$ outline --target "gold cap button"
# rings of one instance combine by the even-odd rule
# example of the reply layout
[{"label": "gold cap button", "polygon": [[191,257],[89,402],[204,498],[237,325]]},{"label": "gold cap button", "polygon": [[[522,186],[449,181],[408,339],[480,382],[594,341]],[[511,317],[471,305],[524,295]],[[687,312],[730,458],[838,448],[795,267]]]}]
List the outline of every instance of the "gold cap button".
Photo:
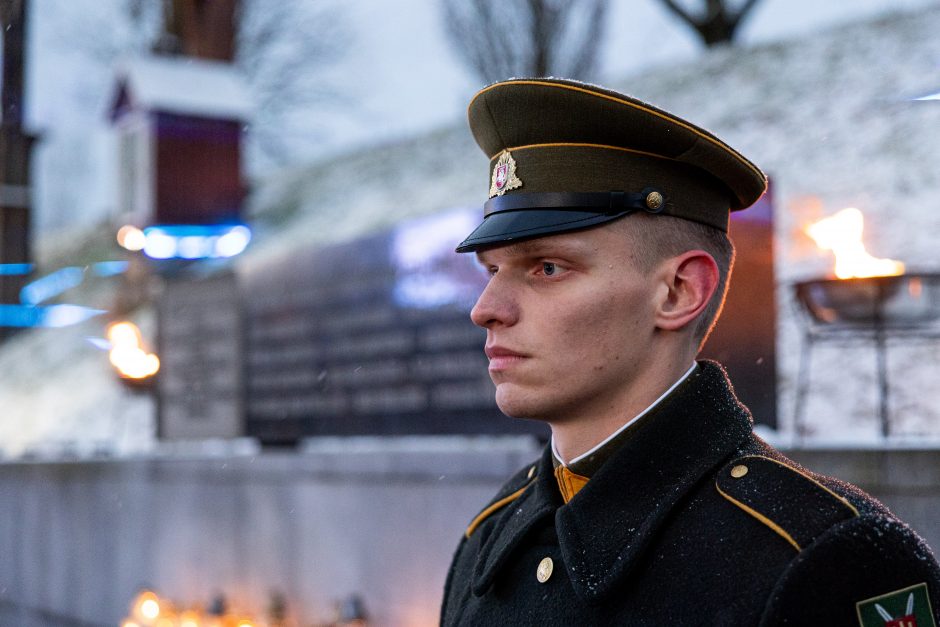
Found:
[{"label": "gold cap button", "polygon": [[537,569],[537,580],[541,583],[547,582],[551,576],[553,571],[553,561],[550,557],[546,557],[541,560]]},{"label": "gold cap button", "polygon": [[732,477],[737,479],[745,476],[748,472],[748,467],[744,465],[737,465],[732,468],[730,473]]},{"label": "gold cap button", "polygon": [[645,200],[647,207],[652,210],[657,210],[663,206],[664,199],[661,193],[656,191],[651,191],[647,196]]},{"label": "gold cap button", "polygon": [[536,468],[536,467],[534,464],[529,470],[527,476],[527,478],[532,478],[535,472]]}]

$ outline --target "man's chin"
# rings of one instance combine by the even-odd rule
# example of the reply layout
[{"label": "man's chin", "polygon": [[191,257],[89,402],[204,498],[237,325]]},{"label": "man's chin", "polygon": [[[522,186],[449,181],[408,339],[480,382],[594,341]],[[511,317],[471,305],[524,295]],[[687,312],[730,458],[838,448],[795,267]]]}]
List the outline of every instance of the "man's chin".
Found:
[{"label": "man's chin", "polygon": [[502,388],[510,384],[502,384],[497,387],[496,396],[496,403],[502,413],[512,418],[527,419],[534,419],[539,420],[545,418],[545,410],[544,403],[540,403],[537,399],[523,393],[518,390],[507,390]]}]

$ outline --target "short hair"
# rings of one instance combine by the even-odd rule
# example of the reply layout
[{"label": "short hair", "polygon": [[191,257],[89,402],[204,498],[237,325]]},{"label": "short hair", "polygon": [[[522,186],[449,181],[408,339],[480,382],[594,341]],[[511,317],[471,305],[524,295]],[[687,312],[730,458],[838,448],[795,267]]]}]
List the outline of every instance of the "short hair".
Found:
[{"label": "short hair", "polygon": [[632,256],[638,271],[647,274],[663,261],[691,250],[702,249],[716,261],[719,275],[718,285],[708,304],[694,323],[693,337],[698,343],[697,351],[701,349],[719,317],[727,292],[728,282],[733,266],[735,255],[734,245],[726,232],[711,226],[676,217],[659,215],[655,216],[638,213],[618,222],[628,227],[623,229],[629,236],[635,252]]}]

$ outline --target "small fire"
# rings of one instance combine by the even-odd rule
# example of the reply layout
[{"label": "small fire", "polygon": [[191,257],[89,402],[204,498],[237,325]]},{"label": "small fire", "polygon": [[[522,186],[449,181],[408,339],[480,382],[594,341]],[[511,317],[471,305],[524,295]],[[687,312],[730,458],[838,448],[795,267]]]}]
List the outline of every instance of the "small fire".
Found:
[{"label": "small fire", "polygon": [[108,328],[107,335],[111,345],[109,356],[111,363],[118,371],[121,377],[132,379],[144,379],[157,373],[160,367],[160,361],[156,355],[146,352],[143,347],[142,336],[137,326],[130,322],[119,322],[113,324]]},{"label": "small fire", "polygon": [[862,239],[864,224],[863,214],[857,208],[846,208],[831,216],[818,221],[805,228],[805,232],[816,242],[817,246],[824,250],[832,250],[836,258],[835,273],[837,278],[842,279],[900,275],[904,273],[905,266],[902,262],[874,257],[866,251]]},{"label": "small fire", "polygon": [[141,590],[131,604],[130,613],[121,623],[121,627],[258,627],[262,625],[283,625],[283,622],[263,622],[247,615],[241,615],[224,610],[208,612],[199,607],[190,607],[180,610],[178,606],[167,598],[161,597],[151,590]]}]

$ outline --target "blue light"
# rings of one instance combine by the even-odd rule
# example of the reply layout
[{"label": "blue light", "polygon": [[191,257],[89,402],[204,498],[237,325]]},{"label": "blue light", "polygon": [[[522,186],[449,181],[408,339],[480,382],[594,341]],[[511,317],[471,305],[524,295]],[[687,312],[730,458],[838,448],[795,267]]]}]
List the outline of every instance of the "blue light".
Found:
[{"label": "blue light", "polygon": [[105,261],[92,264],[91,267],[92,272],[97,276],[102,277],[109,277],[119,275],[127,271],[129,264],[127,261]]},{"label": "blue light", "polygon": [[251,239],[251,232],[246,226],[236,226],[226,233],[220,236],[216,242],[214,248],[215,256],[222,257],[232,257],[244,251]]},{"label": "blue light", "polygon": [[143,249],[146,255],[155,259],[168,259],[172,258],[193,259],[222,258],[232,257],[244,251],[251,239],[251,231],[246,225],[165,225],[148,227],[144,231],[146,243]]},{"label": "blue light", "polygon": [[148,236],[153,233],[158,233],[178,239],[190,236],[206,237],[219,235],[231,229],[232,225],[206,225],[184,224],[182,225],[161,225],[148,227],[144,229],[144,234]]},{"label": "blue light", "polygon": [[16,305],[0,304],[0,327],[38,327],[55,328],[73,325],[105,313],[107,311],[74,305],[55,305],[38,307],[26,305]]},{"label": "blue light", "polygon": [[41,319],[43,327],[63,327],[73,325],[108,312],[101,310],[76,305],[62,304],[43,307]]},{"label": "blue light", "polygon": [[163,231],[155,230],[146,234],[146,242],[143,250],[147,256],[156,259],[168,259],[177,255],[177,246],[176,239],[166,234]]},{"label": "blue light", "polygon": [[41,317],[39,308],[29,306],[21,305],[0,304],[0,327],[18,327],[20,328],[40,326],[39,322]]},{"label": "blue light", "polygon": [[35,305],[54,297],[82,283],[84,275],[83,269],[78,267],[65,267],[32,282],[23,287],[20,292],[20,302],[27,305]]},{"label": "blue light", "polygon": [[[40,304],[78,286],[84,281],[86,268],[93,275],[101,277],[111,277],[126,271],[128,263],[124,261],[106,261],[94,263],[84,269],[76,266],[62,268],[29,283],[20,290],[21,304],[0,304],[0,327],[18,327],[22,328],[37,327],[53,328],[73,325],[102,314],[107,311],[71,304],[61,304],[42,306]],[[0,264],[0,274],[7,275],[25,274],[34,270],[33,264]]]},{"label": "blue light", "polygon": [[29,274],[33,271],[34,265],[30,263],[8,263],[4,264],[0,264],[0,276],[12,276]]},{"label": "blue light", "polygon": [[209,238],[195,235],[188,235],[177,238],[177,256],[186,259],[198,259],[207,257],[211,248],[209,244]]},{"label": "blue light", "polygon": [[393,294],[396,301],[401,307],[430,309],[447,305],[456,305],[469,309],[486,283],[471,255],[453,255],[453,249],[464,233],[471,231],[478,220],[477,210],[469,208],[459,208],[442,213],[413,220],[400,224],[393,233],[390,262],[395,269],[396,279]]},{"label": "blue light", "polygon": [[98,337],[85,337],[86,341],[93,346],[101,350],[106,351],[111,349],[111,343],[107,339]]}]

